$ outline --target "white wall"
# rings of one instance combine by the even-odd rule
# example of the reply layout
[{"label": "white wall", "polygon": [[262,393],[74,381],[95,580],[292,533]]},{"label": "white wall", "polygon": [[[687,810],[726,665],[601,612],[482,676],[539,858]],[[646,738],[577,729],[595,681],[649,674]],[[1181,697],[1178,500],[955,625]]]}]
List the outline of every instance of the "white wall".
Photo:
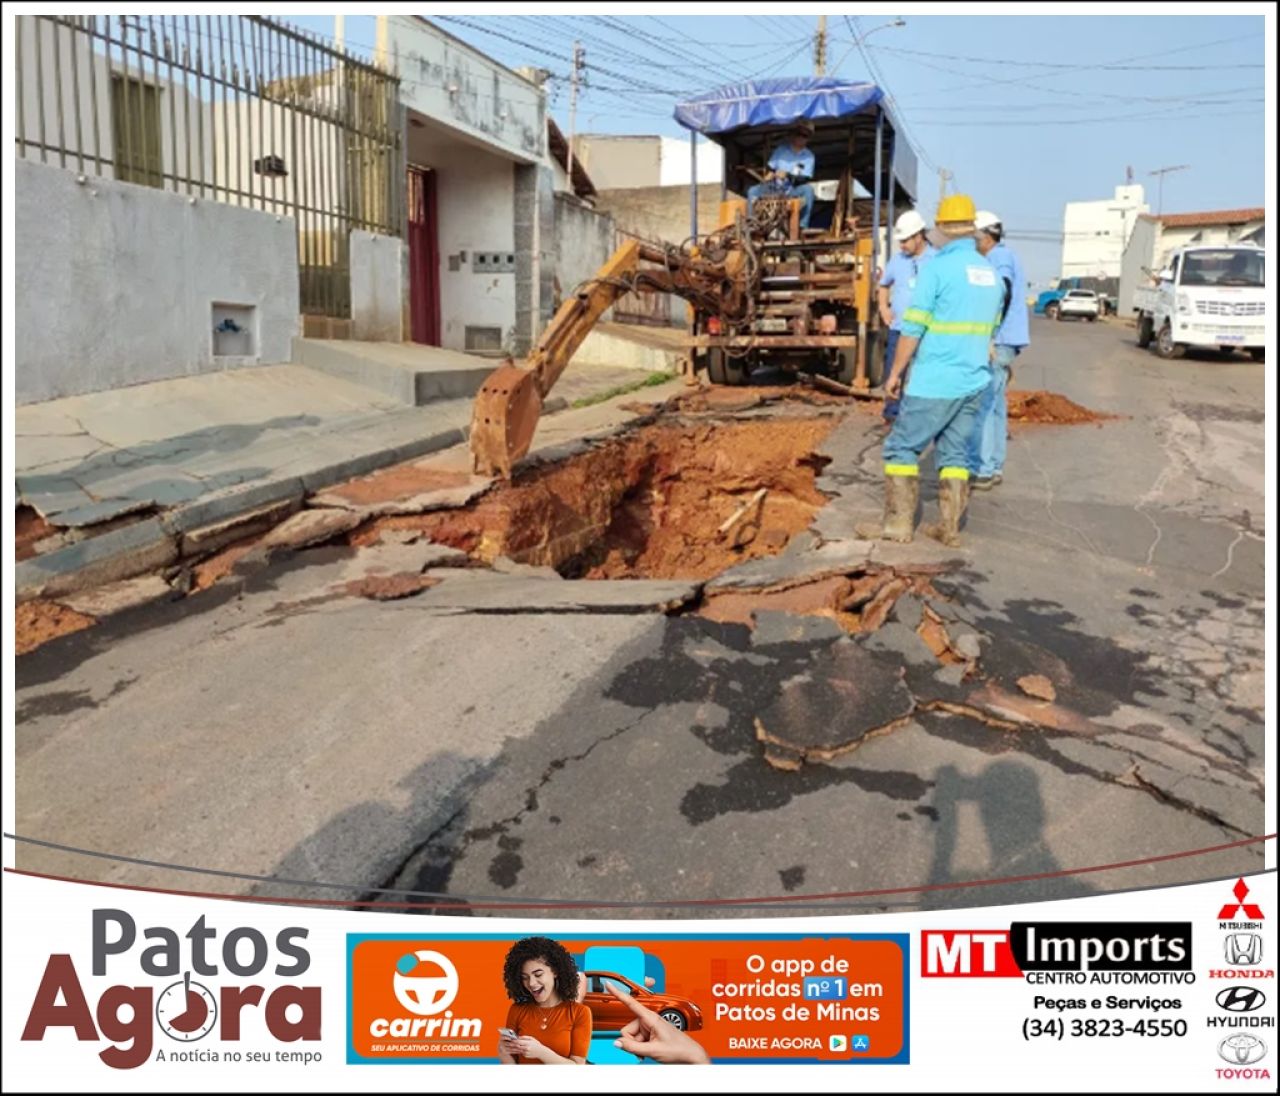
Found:
[{"label": "white wall", "polygon": [[1143,199],[1143,188],[1137,185],[1116,187],[1113,199],[1067,203],[1064,210],[1062,266],[1061,277],[1119,277],[1121,270],[1124,250],[1138,215],[1149,210]]},{"label": "white wall", "polygon": [[352,338],[359,340],[388,341],[398,342],[403,340],[403,290],[408,247],[399,238],[352,229],[350,240],[350,262]]},{"label": "white wall", "polygon": [[[691,173],[689,139],[662,137],[660,141],[660,170],[659,185],[689,185]],[[720,183],[723,172],[723,148],[708,139],[699,139],[697,145],[697,174],[699,183]]]},{"label": "white wall", "polygon": [[405,106],[435,120],[459,134],[476,139],[493,150],[528,163],[545,158],[546,140],[545,94],[540,88],[434,25],[415,16],[386,16],[388,64],[398,69],[401,79],[401,101]]},{"label": "white wall", "polygon": [[475,144],[454,139],[437,126],[409,127],[408,162],[432,168],[437,172],[437,226],[440,260],[441,346],[461,350],[465,348],[465,329],[468,325],[498,327],[502,331],[504,345],[511,346],[516,320],[516,281],[514,272],[476,272],[473,266],[475,252],[515,252],[515,165],[510,159],[484,151]]},{"label": "white wall", "polygon": [[566,194],[557,194],[555,200],[555,225],[556,229],[555,276],[559,286],[561,300],[569,296],[577,285],[593,276],[615,250],[615,230],[613,218],[608,214],[595,211]]},{"label": "white wall", "polygon": [[[249,364],[289,361],[292,337],[298,333],[298,268],[294,225],[290,219],[101,178],[90,178],[82,186],[71,171],[18,161],[15,175],[17,291],[15,380],[19,404]],[[248,357],[214,358],[212,307],[215,302],[256,306],[255,354]]]},{"label": "white wall", "polygon": [[[21,81],[13,100],[16,148],[19,158],[114,179],[114,161],[116,140],[113,133],[112,74],[126,74],[158,89],[161,157],[164,171],[185,176],[189,148],[192,176],[199,176],[202,155],[206,173],[214,158],[213,124],[207,107],[182,84],[182,73],[176,68],[171,82],[167,64],[138,66],[131,50],[128,65],[121,57],[107,58],[102,41],[30,14],[15,18],[16,55],[21,59]],[[40,144],[68,149],[68,155],[40,148]]]}]

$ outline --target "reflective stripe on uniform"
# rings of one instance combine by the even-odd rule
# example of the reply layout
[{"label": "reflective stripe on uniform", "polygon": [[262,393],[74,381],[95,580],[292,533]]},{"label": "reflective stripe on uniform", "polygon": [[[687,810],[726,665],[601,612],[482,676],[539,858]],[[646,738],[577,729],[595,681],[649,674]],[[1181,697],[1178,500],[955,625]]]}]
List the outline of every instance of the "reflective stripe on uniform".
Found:
[{"label": "reflective stripe on uniform", "polygon": [[885,474],[891,476],[918,476],[919,472],[917,464],[886,464],[884,467]]},{"label": "reflective stripe on uniform", "polygon": [[905,322],[915,323],[927,326],[932,322],[932,313],[924,310],[912,308],[908,308],[903,314],[902,321]]},{"label": "reflective stripe on uniform", "polygon": [[996,324],[992,323],[954,322],[945,322],[929,320],[927,324],[927,331],[930,333],[969,336],[989,336],[994,332]]},{"label": "reflective stripe on uniform", "polygon": [[949,466],[940,469],[939,475],[941,480],[955,479],[967,481],[970,477],[969,469],[965,467]]}]

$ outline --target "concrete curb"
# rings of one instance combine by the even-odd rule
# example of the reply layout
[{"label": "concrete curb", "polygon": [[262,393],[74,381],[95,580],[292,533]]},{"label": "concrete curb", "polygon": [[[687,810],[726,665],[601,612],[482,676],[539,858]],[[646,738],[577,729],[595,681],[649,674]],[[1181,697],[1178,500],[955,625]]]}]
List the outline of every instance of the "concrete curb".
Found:
[{"label": "concrete curb", "polygon": [[255,481],[218,491],[165,513],[16,564],[15,573],[16,601],[20,603],[40,597],[60,597],[132,577],[175,562],[190,535],[208,527],[224,525],[241,515],[251,515],[267,507],[300,508],[306,496],[336,483],[465,442],[468,429],[457,426],[411,441],[346,458],[304,473],[270,481]]}]

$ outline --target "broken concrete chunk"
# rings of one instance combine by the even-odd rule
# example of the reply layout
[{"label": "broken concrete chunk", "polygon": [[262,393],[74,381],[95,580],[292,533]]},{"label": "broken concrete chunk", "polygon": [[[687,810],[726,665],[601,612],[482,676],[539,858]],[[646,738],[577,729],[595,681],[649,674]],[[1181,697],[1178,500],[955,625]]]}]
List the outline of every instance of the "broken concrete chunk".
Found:
[{"label": "broken concrete chunk", "polygon": [[935,672],[933,676],[936,681],[949,686],[959,686],[963,680],[968,668],[965,663],[954,663],[942,667]]},{"label": "broken concrete chunk", "polygon": [[936,666],[937,657],[918,633],[901,622],[891,620],[876,631],[865,636],[861,642],[867,648],[901,660],[908,665]]},{"label": "broken concrete chunk", "polygon": [[410,529],[382,529],[379,534],[381,542],[402,545],[411,545],[420,540],[423,535],[421,531]]},{"label": "broken concrete chunk", "polygon": [[266,549],[290,548],[299,549],[328,540],[352,529],[364,519],[360,514],[348,511],[322,509],[300,511],[263,537],[262,547]]},{"label": "broken concrete chunk", "polygon": [[1020,677],[1017,681],[1018,687],[1029,696],[1049,702],[1056,700],[1056,690],[1050,680],[1043,675],[1036,674]]},{"label": "broken concrete chunk", "polygon": [[491,564],[492,570],[504,574],[519,575],[532,578],[541,578],[551,580],[563,580],[563,576],[553,567],[547,566],[541,566],[519,563],[507,556],[501,555],[494,558]]},{"label": "broken concrete chunk", "polygon": [[179,595],[160,575],[149,575],[110,584],[60,599],[62,603],[77,612],[98,618],[102,618],[147,604],[172,599]]},{"label": "broken concrete chunk", "polygon": [[754,613],[755,626],[751,639],[752,645],[758,647],[786,643],[804,643],[808,644],[841,639],[847,633],[833,618],[817,616],[799,616],[786,612],[771,610],[759,610]]},{"label": "broken concrete chunk", "polygon": [[919,627],[922,619],[924,607],[920,597],[908,592],[901,595],[895,603],[890,613],[890,617],[913,630]]},{"label": "broken concrete chunk", "polygon": [[849,640],[833,644],[816,657],[810,671],[785,683],[777,701],[758,715],[755,722],[757,738],[769,747],[798,754],[806,761],[828,761],[859,746],[867,737],[900,726],[914,711],[915,701],[903,681],[900,668],[892,661],[868,650],[862,645]]},{"label": "broken concrete chunk", "polygon": [[976,633],[969,633],[963,635],[952,637],[950,645],[957,654],[970,661],[975,661],[981,657],[981,637]]},{"label": "broken concrete chunk", "polygon": [[296,501],[284,500],[265,505],[227,519],[184,531],[179,538],[180,555],[184,557],[201,556],[216,552],[235,541],[263,532],[280,522],[296,509]]},{"label": "broken concrete chunk", "polygon": [[396,600],[415,595],[438,584],[442,580],[411,572],[403,572],[390,575],[372,575],[346,583],[343,591],[351,595],[381,601]]}]

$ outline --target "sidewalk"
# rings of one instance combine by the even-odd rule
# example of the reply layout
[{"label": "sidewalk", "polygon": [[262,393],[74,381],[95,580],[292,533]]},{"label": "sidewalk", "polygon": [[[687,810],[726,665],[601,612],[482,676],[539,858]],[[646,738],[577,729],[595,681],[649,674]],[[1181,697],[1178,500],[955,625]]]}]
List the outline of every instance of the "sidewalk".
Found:
[{"label": "sidewalk", "polygon": [[[415,408],[364,386],[300,365],[276,365],[160,382],[18,407],[16,417],[16,476],[18,505],[30,506],[50,527],[36,543],[20,550],[16,576],[18,600],[63,594],[142,573],[245,532],[240,525],[250,520],[274,521],[301,506],[305,497],[331,484],[464,442],[471,412],[471,399],[444,399]],[[643,379],[648,374],[634,369],[571,368],[547,404],[548,413]]]}]

